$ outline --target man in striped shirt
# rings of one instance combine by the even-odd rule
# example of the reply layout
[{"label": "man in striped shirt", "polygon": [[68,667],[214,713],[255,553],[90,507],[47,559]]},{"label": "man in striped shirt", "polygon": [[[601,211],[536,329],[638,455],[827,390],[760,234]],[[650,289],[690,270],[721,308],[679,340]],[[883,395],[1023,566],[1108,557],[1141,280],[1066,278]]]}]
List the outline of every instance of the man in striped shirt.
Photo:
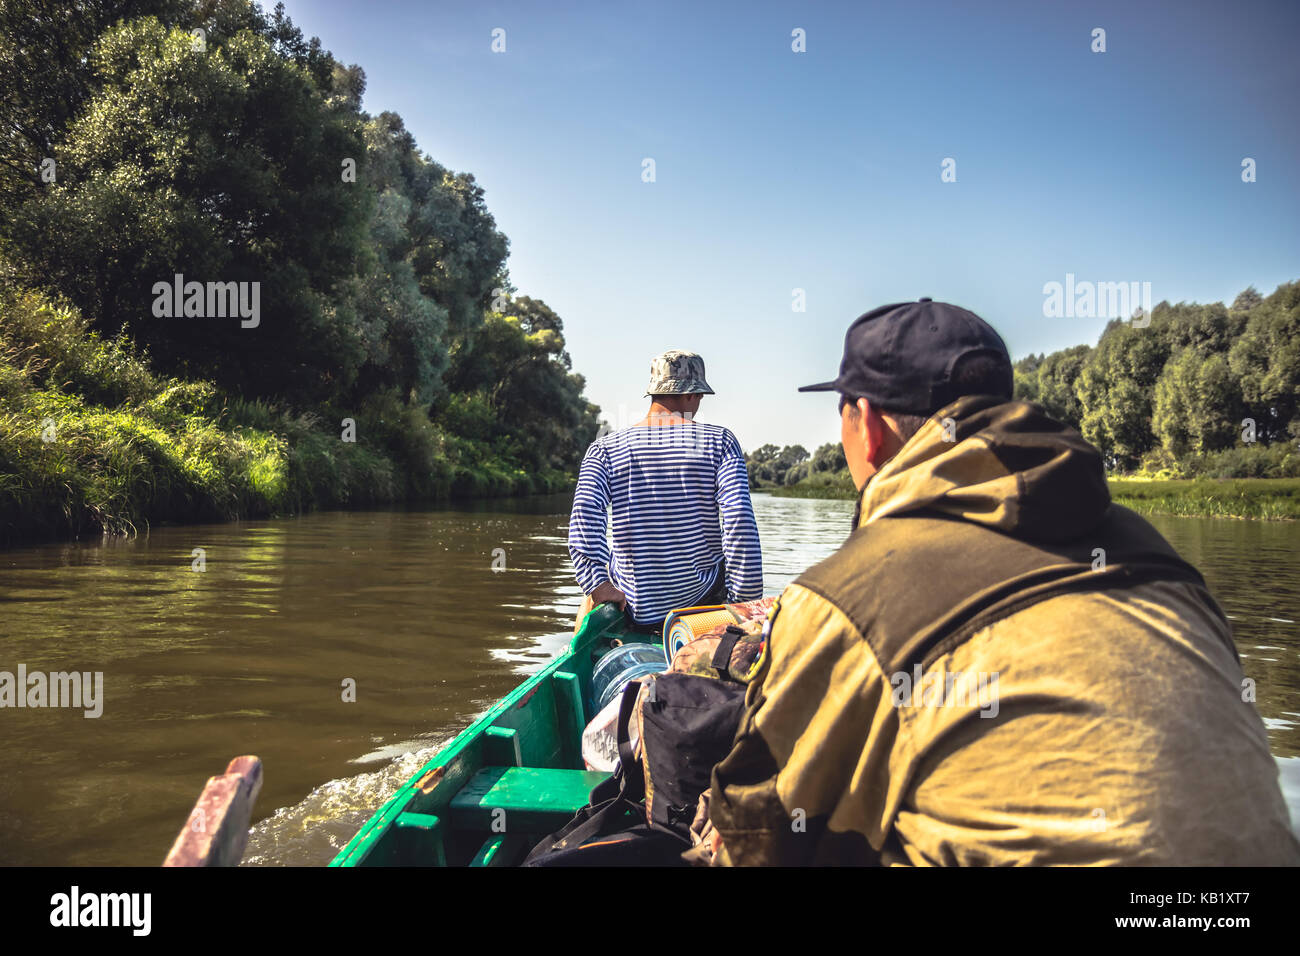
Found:
[{"label": "man in striped shirt", "polygon": [[[750,497],[745,460],[737,439],[727,428],[693,421],[703,394],[714,394],[704,378],[704,361],[696,354],[672,349],[653,360],[648,395],[652,400],[646,419],[596,439],[582,461],[570,520],[569,549],[578,581],[586,597],[575,624],[575,632],[590,608],[608,601],[619,605],[639,629],[657,631],[670,610],[694,605],[743,601],[761,598],[763,582],[760,543]],[[612,550],[607,539],[607,508],[613,512]]]}]

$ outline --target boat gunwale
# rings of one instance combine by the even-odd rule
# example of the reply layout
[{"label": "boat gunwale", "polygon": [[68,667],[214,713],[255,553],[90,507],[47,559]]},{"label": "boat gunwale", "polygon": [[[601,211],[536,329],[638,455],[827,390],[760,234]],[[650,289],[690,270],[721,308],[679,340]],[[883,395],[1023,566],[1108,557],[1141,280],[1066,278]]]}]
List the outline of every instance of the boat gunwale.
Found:
[{"label": "boat gunwale", "polygon": [[[574,656],[602,636],[616,629],[623,620],[623,614],[610,604],[602,604],[589,613],[565,652],[519,684],[473,723],[460,732],[408,778],[347,842],[326,866],[333,867],[355,867],[364,864],[368,855],[391,828],[417,793],[421,792],[420,782],[429,774],[452,763],[474,739],[480,736],[513,706],[573,660]],[[625,641],[651,637],[634,633],[623,634],[620,630],[619,637]]]}]

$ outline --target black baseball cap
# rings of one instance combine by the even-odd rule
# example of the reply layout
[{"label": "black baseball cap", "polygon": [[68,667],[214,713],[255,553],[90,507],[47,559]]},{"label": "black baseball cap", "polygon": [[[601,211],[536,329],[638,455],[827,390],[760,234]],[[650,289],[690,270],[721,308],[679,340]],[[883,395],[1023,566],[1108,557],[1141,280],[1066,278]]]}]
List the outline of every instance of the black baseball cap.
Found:
[{"label": "black baseball cap", "polygon": [[847,331],[839,376],[831,381],[800,387],[799,392],[836,391],[854,398],[863,397],[887,411],[928,417],[966,392],[949,381],[955,366],[964,357],[985,354],[1005,366],[1005,397],[1011,399],[1012,375],[1010,357],[1003,340],[989,324],[970,311],[925,297],[917,301],[882,306],[856,318]]}]

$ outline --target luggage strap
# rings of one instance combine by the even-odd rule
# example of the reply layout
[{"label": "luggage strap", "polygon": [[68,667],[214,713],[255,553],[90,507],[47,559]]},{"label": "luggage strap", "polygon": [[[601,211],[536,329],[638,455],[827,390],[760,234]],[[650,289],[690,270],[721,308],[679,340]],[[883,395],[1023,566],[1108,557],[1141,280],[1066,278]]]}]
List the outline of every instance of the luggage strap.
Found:
[{"label": "luggage strap", "polygon": [[728,625],[724,633],[721,637],[711,660],[711,666],[718,670],[723,677],[735,679],[730,672],[730,663],[732,654],[737,643],[745,634],[744,630],[734,625]]}]

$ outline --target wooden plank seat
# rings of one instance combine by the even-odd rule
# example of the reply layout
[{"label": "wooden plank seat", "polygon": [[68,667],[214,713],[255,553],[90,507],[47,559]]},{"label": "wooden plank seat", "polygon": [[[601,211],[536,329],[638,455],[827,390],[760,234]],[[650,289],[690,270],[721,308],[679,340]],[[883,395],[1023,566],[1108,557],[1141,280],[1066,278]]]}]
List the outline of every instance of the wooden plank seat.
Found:
[{"label": "wooden plank seat", "polygon": [[483,829],[495,833],[527,832],[543,833],[558,829],[588,802],[590,791],[609,775],[605,772],[568,769],[496,766],[479,769],[452,799],[449,807],[451,818],[458,827]]}]

